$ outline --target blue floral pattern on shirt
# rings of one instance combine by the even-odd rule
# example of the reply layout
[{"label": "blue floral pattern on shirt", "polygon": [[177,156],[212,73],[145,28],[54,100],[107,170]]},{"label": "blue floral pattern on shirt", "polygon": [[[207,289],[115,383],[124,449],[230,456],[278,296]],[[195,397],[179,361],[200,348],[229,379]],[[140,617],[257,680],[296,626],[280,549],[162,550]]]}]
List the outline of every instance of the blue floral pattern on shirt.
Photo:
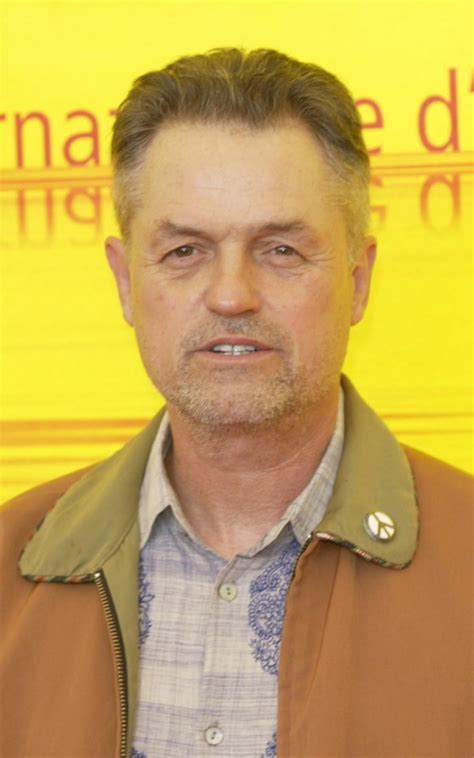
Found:
[{"label": "blue floral pattern on shirt", "polygon": [[146,754],[142,752],[137,751],[136,749],[132,747],[131,755],[130,758],[147,758]]},{"label": "blue floral pattern on shirt", "polygon": [[[149,616],[150,606],[152,601],[155,597],[155,595],[149,591],[149,582],[146,574],[143,557],[140,554],[139,569],[139,644],[142,645],[149,635],[152,624]],[[142,758],[142,754],[137,754],[138,758]]]},{"label": "blue floral pattern on shirt", "polygon": [[274,733],[272,739],[268,742],[266,746],[265,751],[261,756],[261,758],[276,758],[277,753],[276,752],[276,733]]},{"label": "blue floral pattern on shirt", "polygon": [[249,624],[254,634],[250,642],[254,658],[260,663],[264,671],[274,675],[278,674],[278,665],[287,591],[295,562],[300,549],[298,541],[294,538],[273,563],[266,568],[263,573],[251,582],[249,590],[250,598],[248,613]]}]

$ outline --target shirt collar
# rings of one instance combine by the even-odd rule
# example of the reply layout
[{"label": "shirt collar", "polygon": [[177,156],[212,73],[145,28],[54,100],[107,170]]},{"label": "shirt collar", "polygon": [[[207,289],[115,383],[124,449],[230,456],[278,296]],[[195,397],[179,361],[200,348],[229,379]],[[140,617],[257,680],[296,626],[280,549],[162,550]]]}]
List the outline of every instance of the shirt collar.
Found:
[{"label": "shirt collar", "polygon": [[[344,395],[342,387],[340,387],[336,424],[333,434],[324,454],[309,483],[285,511],[279,520],[267,533],[246,555],[254,555],[275,540],[289,522],[295,536],[301,545],[324,517],[332,492],[343,447],[344,433]],[[139,507],[140,550],[147,543],[155,520],[167,507],[171,507],[174,515],[181,527],[194,539],[196,538],[182,511],[179,501],[168,478],[164,462],[171,443],[171,431],[168,413],[165,414],[151,449],[140,494]]]},{"label": "shirt collar", "polygon": [[140,549],[142,549],[148,540],[155,520],[167,507],[171,507],[177,518],[182,513],[177,496],[169,481],[164,462],[172,442],[169,416],[168,412],[165,412],[149,455],[139,499],[139,519]]}]

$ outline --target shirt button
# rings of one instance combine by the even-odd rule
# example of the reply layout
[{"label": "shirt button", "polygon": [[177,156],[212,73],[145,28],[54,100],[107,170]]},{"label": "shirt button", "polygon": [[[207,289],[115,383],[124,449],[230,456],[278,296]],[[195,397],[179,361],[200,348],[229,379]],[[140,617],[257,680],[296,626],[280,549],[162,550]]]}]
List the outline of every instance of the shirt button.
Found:
[{"label": "shirt button", "polygon": [[208,745],[212,746],[216,746],[220,744],[223,738],[223,733],[217,726],[211,726],[206,729],[205,734],[205,738]]},{"label": "shirt button", "polygon": [[231,583],[224,583],[219,586],[218,592],[220,597],[225,600],[229,602],[233,601],[237,596],[238,592],[236,584]]}]

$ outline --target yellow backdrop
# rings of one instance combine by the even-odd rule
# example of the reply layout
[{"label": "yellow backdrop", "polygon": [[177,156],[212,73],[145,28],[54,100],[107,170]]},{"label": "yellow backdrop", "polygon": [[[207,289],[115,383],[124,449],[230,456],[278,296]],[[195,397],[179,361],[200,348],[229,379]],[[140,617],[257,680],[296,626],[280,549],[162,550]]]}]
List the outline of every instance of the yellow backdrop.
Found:
[{"label": "yellow backdrop", "polygon": [[401,440],[471,470],[472,302],[471,276],[472,135],[470,115],[474,96],[470,54],[471,4],[462,2],[268,2],[160,2],[78,2],[4,2],[2,8],[3,66],[0,116],[2,229],[2,498],[36,483],[102,458],[136,432],[162,403],[141,367],[131,331],[123,324],[112,280],[102,250],[103,237],[116,231],[110,201],[108,147],[114,110],[126,93],[134,77],[180,56],[220,46],[273,47],[328,68],[345,81],[358,101],[373,162],[372,227],[379,240],[379,255],[371,303],[365,322],[355,328],[345,370]]}]

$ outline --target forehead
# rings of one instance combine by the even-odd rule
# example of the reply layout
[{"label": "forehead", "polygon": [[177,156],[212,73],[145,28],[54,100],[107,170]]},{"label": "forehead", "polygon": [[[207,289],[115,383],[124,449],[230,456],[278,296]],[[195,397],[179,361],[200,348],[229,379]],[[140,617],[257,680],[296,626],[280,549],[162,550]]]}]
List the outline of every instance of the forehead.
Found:
[{"label": "forehead", "polygon": [[246,222],[251,226],[263,225],[275,217],[284,218],[293,217],[322,220],[334,211],[332,199],[332,176],[321,148],[316,139],[304,125],[291,121],[274,126],[256,129],[238,124],[173,124],[161,128],[146,150],[139,175],[137,188],[141,199],[136,216],[137,223],[149,225],[164,217],[203,224],[240,227]]}]

